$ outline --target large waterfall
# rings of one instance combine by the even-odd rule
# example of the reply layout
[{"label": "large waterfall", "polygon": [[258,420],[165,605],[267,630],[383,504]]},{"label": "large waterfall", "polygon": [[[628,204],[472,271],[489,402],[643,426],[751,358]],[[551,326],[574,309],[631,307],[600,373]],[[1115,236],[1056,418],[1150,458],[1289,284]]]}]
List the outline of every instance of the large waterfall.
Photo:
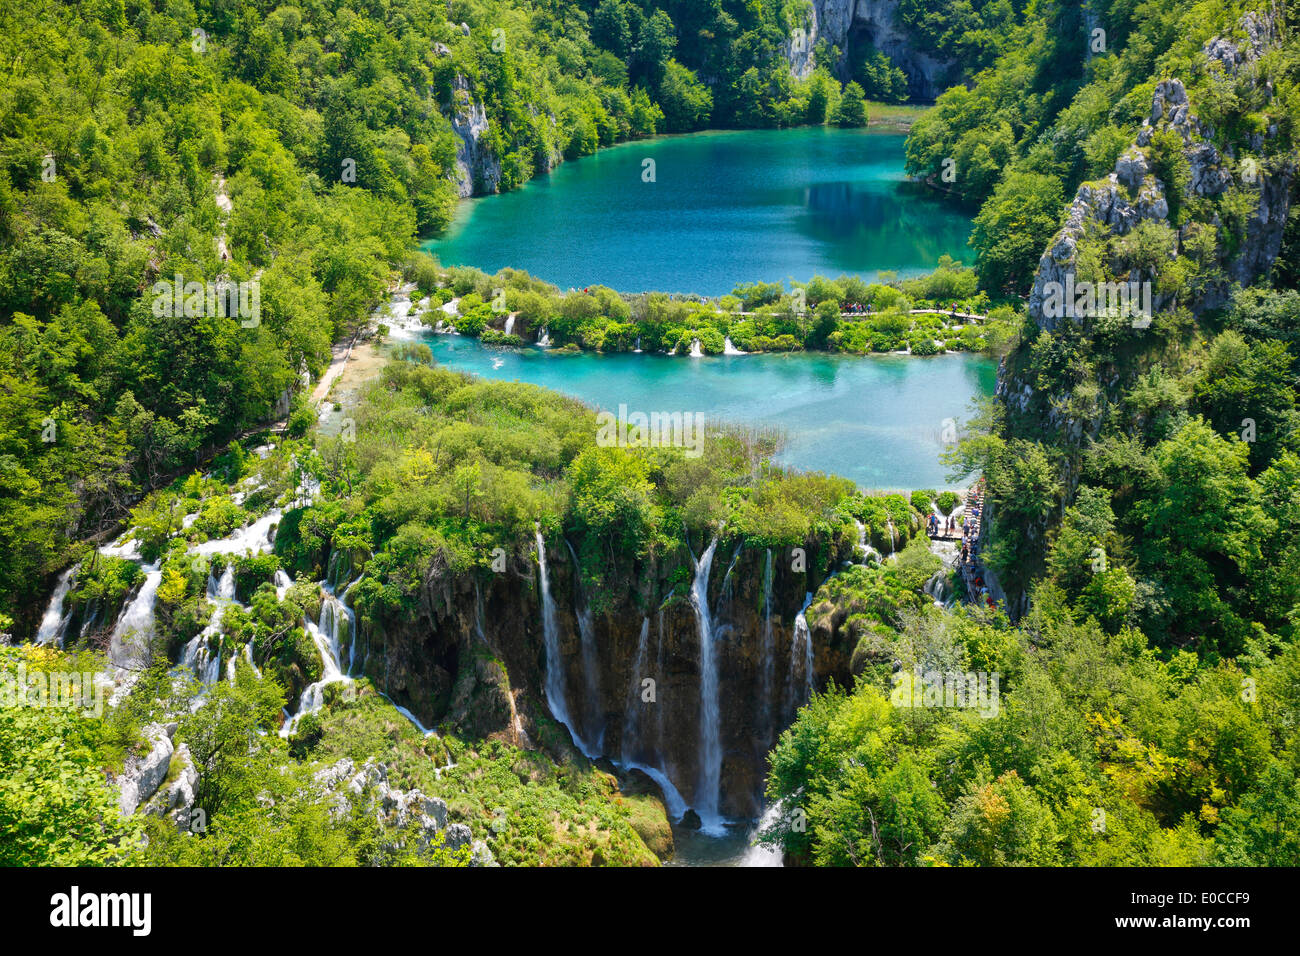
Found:
[{"label": "large waterfall", "polygon": [[545,690],[548,706],[553,716],[568,729],[578,747],[587,752],[569,714],[565,690],[565,672],[559,644],[559,629],[555,605],[551,591],[544,539],[538,528],[535,533],[538,555],[543,618],[543,632],[545,651]]},{"label": "large waterfall", "polygon": [[712,621],[708,603],[708,586],[712,561],[718,542],[716,537],[705,550],[695,565],[695,574],[691,595],[697,618],[700,640],[700,734],[701,746],[699,780],[696,795],[696,808],[706,832],[722,832],[722,821],[719,815],[720,787],[722,756],[718,678]]}]

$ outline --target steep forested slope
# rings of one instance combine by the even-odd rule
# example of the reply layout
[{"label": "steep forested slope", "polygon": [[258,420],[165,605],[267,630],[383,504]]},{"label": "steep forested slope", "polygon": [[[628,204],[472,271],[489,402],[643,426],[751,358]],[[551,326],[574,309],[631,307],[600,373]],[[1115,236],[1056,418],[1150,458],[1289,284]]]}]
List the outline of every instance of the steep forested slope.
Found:
[{"label": "steep forested slope", "polygon": [[[1295,544],[1300,501],[1294,224],[1296,39],[1284,10],[1204,2],[1100,6],[1081,17],[1060,6],[1030,7],[1009,50],[970,87],[950,90],[914,129],[908,147],[910,168],[941,183],[946,159],[957,172],[953,188],[981,208],[972,242],[985,292],[1026,298],[1025,326],[1001,370],[997,401],[978,415],[952,461],[981,468],[988,484],[979,550],[984,583],[1002,607],[905,620],[887,641],[862,639],[856,689],[821,697],[773,750],[768,794],[800,809],[807,827],[780,820],[772,835],[800,860],[832,864],[1296,864],[1300,859],[1296,675],[1300,556]],[[937,696],[898,699],[899,675],[1000,676],[1000,717],[994,721]],[[1149,295],[1149,310],[1101,291],[1130,285]],[[1099,27],[1107,31],[1104,53],[1087,42]]]}]

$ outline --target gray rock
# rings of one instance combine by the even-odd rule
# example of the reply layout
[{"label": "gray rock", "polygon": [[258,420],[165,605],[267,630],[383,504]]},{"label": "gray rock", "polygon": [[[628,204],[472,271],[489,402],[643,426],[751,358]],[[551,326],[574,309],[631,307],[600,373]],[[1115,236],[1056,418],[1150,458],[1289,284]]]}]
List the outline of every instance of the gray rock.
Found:
[{"label": "gray rock", "polygon": [[469,827],[463,823],[452,824],[446,828],[446,834],[445,838],[446,844],[449,848],[456,849],[470,844],[472,840],[472,833]]},{"label": "gray rock", "polygon": [[500,864],[496,861],[489,847],[482,841],[474,841],[471,847],[470,867],[499,867]]},{"label": "gray rock", "polygon": [[152,797],[168,774],[174,747],[168,727],[174,732],[175,724],[165,726],[155,723],[144,727],[144,737],[153,743],[151,751],[142,759],[129,758],[123,773],[118,779],[119,791],[119,805],[124,816],[129,816]]},{"label": "gray rock", "polygon": [[1148,173],[1148,168],[1145,155],[1140,148],[1134,146],[1121,155],[1116,163],[1115,172],[1120,183],[1131,189],[1137,189],[1142,185]]}]

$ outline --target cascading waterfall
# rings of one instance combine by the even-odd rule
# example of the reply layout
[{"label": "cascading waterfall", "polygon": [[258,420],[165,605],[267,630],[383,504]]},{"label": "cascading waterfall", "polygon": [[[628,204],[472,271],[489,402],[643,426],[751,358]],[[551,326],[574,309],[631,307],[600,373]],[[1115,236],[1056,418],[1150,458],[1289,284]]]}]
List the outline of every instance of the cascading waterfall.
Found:
[{"label": "cascading waterfall", "polygon": [[36,635],[35,643],[41,645],[56,641],[62,647],[65,633],[71,616],[70,612],[65,612],[65,602],[74,580],[79,565],[74,565],[63,572],[57,583]]},{"label": "cascading waterfall", "polygon": [[[780,851],[756,843],[752,843],[741,859],[739,865],[743,867],[783,867],[783,857]],[[778,801],[765,809],[758,823],[751,835],[751,840],[764,830],[772,826],[779,820],[783,805]]]},{"label": "cascading waterfall", "polygon": [[717,834],[723,832],[722,821],[719,815],[720,783],[722,756],[718,678],[712,622],[708,604],[708,588],[711,565],[718,542],[715,538],[695,563],[695,576],[690,594],[696,613],[700,639],[700,684],[701,706],[700,735],[701,740],[700,769],[695,808],[700,817],[705,832]]},{"label": "cascading waterfall", "polygon": [[351,606],[351,594],[364,577],[364,573],[350,584],[345,590],[339,601],[336,612],[341,618],[342,626],[346,628],[349,650],[348,675],[353,676],[356,672],[356,649],[360,639],[356,624],[356,615]]},{"label": "cascading waterfall", "polygon": [[[792,718],[798,707],[810,700],[814,680],[812,645],[810,631],[806,618],[806,611],[813,599],[813,592],[806,592],[804,603],[795,619],[794,632],[791,642],[791,655],[787,681],[785,710]],[[795,675],[801,668],[803,672],[805,696],[802,700],[798,699],[795,690]]]},{"label": "cascading waterfall", "polygon": [[131,670],[140,670],[148,665],[148,645],[153,635],[155,606],[157,590],[161,581],[161,573],[158,563],[144,566],[145,579],[136,594],[119,617],[111,636],[109,659],[114,665]]},{"label": "cascading waterfall", "polygon": [[693,339],[690,351],[690,357],[694,358],[698,358],[703,356],[701,344],[698,339]]},{"label": "cascading waterfall", "polygon": [[543,327],[537,341],[537,345],[542,348],[547,348],[551,346],[551,340],[549,336],[547,327]]},{"label": "cascading waterfall", "polygon": [[724,355],[743,355],[748,353],[735,347],[728,335],[724,340]]},{"label": "cascading waterfall", "polygon": [[634,351],[636,353],[642,353],[641,342],[641,336],[637,336]]},{"label": "cascading waterfall", "polygon": [[506,318],[504,329],[504,334],[509,335],[513,334],[513,328],[515,324],[516,317],[513,313]]},{"label": "cascading waterfall", "polygon": [[548,707],[555,719],[568,729],[578,747],[586,751],[569,714],[566,697],[564,669],[560,651],[558,623],[555,605],[551,592],[545,545],[543,536],[539,528],[534,532],[538,554],[545,654],[545,677],[544,684]]}]

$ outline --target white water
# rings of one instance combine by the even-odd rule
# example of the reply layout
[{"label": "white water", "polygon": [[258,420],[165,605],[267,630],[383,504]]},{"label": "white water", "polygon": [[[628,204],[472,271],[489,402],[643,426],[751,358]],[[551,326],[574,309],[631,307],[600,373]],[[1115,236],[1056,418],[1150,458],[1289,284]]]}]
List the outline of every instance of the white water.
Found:
[{"label": "white water", "polygon": [[156,595],[161,579],[159,567],[156,563],[144,567],[145,579],[137,592],[120,616],[113,630],[110,644],[109,659],[116,666],[134,670],[142,669],[148,665],[149,644],[153,636]]},{"label": "white water", "polygon": [[728,335],[724,341],[724,355],[743,355],[748,353],[735,347]]},{"label": "white water", "polygon": [[[747,867],[783,867],[782,855],[780,851],[752,842],[750,846],[741,859],[739,865]],[[781,804],[778,802],[765,809],[751,836],[751,841],[755,839],[762,830],[776,823],[781,813]]]},{"label": "white water", "polygon": [[692,343],[690,353],[690,357],[695,358],[699,358],[703,356],[702,348],[699,340],[695,339]]},{"label": "white water", "polygon": [[[813,592],[806,592],[805,602],[795,619],[794,632],[791,643],[791,655],[788,675],[786,701],[786,710],[792,719],[798,708],[811,698],[814,683],[813,662],[813,652],[810,631],[806,618],[806,611],[813,599]],[[804,696],[802,700],[797,698],[795,692],[795,675],[801,668],[803,672]]]},{"label": "white water", "polygon": [[708,587],[711,565],[718,542],[715,538],[695,564],[695,576],[692,586],[691,595],[696,614],[700,638],[700,683],[701,705],[700,734],[701,739],[700,774],[695,803],[705,832],[720,835],[725,832],[719,810],[722,751],[720,732],[720,711],[717,667],[714,644],[713,625],[708,605]]},{"label": "white water", "polygon": [[36,644],[41,645],[57,640],[61,648],[70,615],[64,608],[66,597],[71,587],[78,565],[74,565],[62,573],[44,614],[35,639]]},{"label": "white water", "polygon": [[576,744],[589,758],[597,755],[587,752],[568,712],[564,682],[564,670],[559,643],[558,623],[554,601],[551,592],[544,540],[539,528],[535,533],[538,554],[543,617],[543,632],[545,652],[545,692],[548,706],[554,718],[568,729]]},{"label": "white water", "polygon": [[537,341],[537,345],[542,348],[547,348],[551,346],[551,342],[547,328],[544,327],[541,332]]},{"label": "white water", "polygon": [[513,329],[516,319],[516,315],[512,314],[506,318],[504,329],[504,334],[509,335],[513,334]]},{"label": "white water", "polygon": [[287,738],[295,732],[303,716],[318,711],[323,704],[323,689],[330,684],[348,681],[341,673],[336,659],[331,652],[330,642],[324,635],[319,626],[309,620],[305,620],[304,625],[319,653],[322,663],[322,679],[307,686],[301,694],[297,712],[285,722],[280,731],[281,738]]}]

